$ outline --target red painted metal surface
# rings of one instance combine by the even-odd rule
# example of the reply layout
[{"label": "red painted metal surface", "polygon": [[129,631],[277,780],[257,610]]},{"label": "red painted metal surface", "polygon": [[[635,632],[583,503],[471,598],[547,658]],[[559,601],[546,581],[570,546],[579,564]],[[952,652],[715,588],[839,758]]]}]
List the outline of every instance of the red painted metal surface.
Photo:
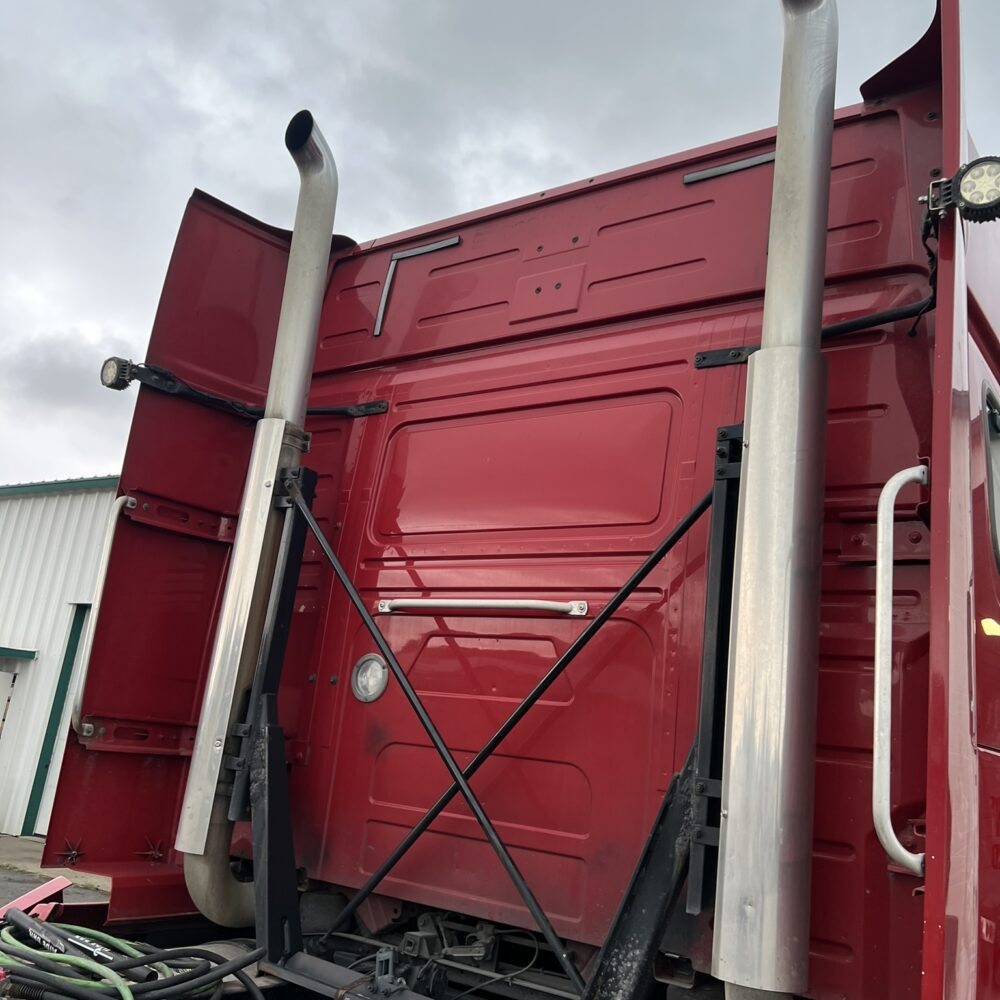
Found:
[{"label": "red painted metal surface", "polygon": [[974,685],[974,716],[968,722],[976,745],[978,786],[966,781],[966,792],[978,796],[978,875],[972,899],[978,902],[976,930],[967,939],[970,964],[975,962],[978,998],[1000,997],[1000,954],[997,947],[997,925],[1000,921],[1000,755],[1000,638],[995,633],[994,623],[1000,620],[1000,572],[994,550],[991,523],[994,513],[990,504],[987,485],[986,432],[983,409],[986,391],[1000,399],[1000,350],[989,317],[995,324],[1000,316],[1000,293],[993,274],[1000,247],[1000,233],[993,227],[976,227],[968,233],[966,262],[970,340],[968,362],[968,403],[970,410],[970,458],[972,559],[972,640],[970,680]]},{"label": "red painted metal surface", "polygon": [[[237,417],[190,405],[143,388],[138,399],[120,487],[137,498],[137,507],[120,520],[108,569],[105,608],[96,631],[82,709],[92,735],[68,739],[44,862],[115,875],[111,920],[174,916],[193,912],[172,845],[178,805],[193,737],[213,626],[249,454],[253,426]],[[287,252],[287,239],[204,196],[195,194],[181,226],[146,358],[203,387],[259,406],[264,399]]]},{"label": "red painted metal surface", "polygon": [[[981,830],[985,790],[979,788],[980,779],[991,784],[995,769],[991,760],[977,753],[974,704],[977,670],[974,642],[977,613],[986,595],[973,586],[987,581],[974,565],[973,550],[983,548],[982,521],[976,522],[975,478],[970,469],[970,452],[983,431],[978,425],[984,365],[970,343],[965,234],[954,212],[941,227],[939,285],[934,366],[934,419],[931,503],[933,513],[931,609],[932,613],[928,739],[927,865],[925,910],[923,998],[997,996],[995,988],[980,977],[996,942],[981,939],[980,891],[987,897],[997,894],[996,871],[982,864],[989,828]],[[943,120],[941,170],[950,177],[966,159],[968,146],[962,90],[960,13],[958,0],[943,0],[941,5],[942,113]],[[984,321],[977,334],[987,342],[995,342],[995,334]],[[969,281],[970,292],[987,290],[985,281]],[[993,323],[1000,321],[1000,312],[992,311]]]},{"label": "red painted metal surface", "polygon": [[[757,340],[770,168],[685,186],[692,161],[674,160],[599,189],[572,188],[557,200],[511,206],[488,224],[446,226],[375,246],[338,265],[321,326],[314,399],[319,404],[388,397],[390,414],[355,430],[342,475],[338,548],[367,601],[406,596],[583,598],[595,610],[704,488],[711,474],[714,430],[742,411],[743,369],[693,370],[694,352]],[[856,550],[872,527],[878,490],[894,471],[930,452],[930,385],[926,333],[907,340],[903,324],[831,348],[827,555],[824,588],[812,996],[917,996],[921,905],[913,878],[889,871],[869,821],[873,567]],[[704,533],[700,529],[622,610],[618,624],[574,668],[476,780],[493,817],[561,934],[593,944],[602,939],[660,793],[691,742],[700,644]],[[299,856],[310,872],[336,884],[358,885],[448,782],[396,691],[364,706],[324,675],[309,707],[309,761],[293,771]],[[930,91],[892,109],[843,112],[835,141],[827,321],[917,299],[925,293],[915,199],[936,160],[936,131],[924,121],[938,97]],[[473,754],[580,627],[573,620],[454,614],[382,616],[383,628],[460,759]],[[526,917],[464,807],[454,805],[383,885],[398,897],[518,924]],[[897,576],[898,639],[897,729],[907,744],[896,758],[897,809],[904,836],[922,834],[928,626],[926,546]],[[370,644],[339,595],[333,596],[320,662],[343,678]],[[370,332],[390,253],[451,234],[463,236],[461,245],[409,260],[400,268],[380,338]],[[914,492],[901,516],[927,543]],[[764,136],[740,145],[741,156],[767,148]],[[523,289],[540,301],[536,316],[526,307]],[[568,287],[570,294],[557,313],[550,301]],[[740,213],[738,230],[723,220]]]},{"label": "red painted metal surface", "polygon": [[[710,483],[716,427],[741,419],[745,368],[695,369],[694,353],[758,341],[772,167],[766,165],[692,184],[685,173],[772,149],[774,135],[763,132],[370,244],[338,257],[323,311],[311,402],[323,406],[387,398],[389,413],[358,420],[317,418],[307,463],[319,473],[316,514],[371,609],[388,597],[587,599],[592,615]],[[992,753],[977,758],[969,737],[968,621],[950,614],[972,572],[967,518],[970,415],[962,397],[965,327],[954,325],[957,256],[945,232],[939,314],[907,338],[905,322],[831,345],[810,994],[818,1000],[928,997],[973,995],[955,977],[986,968],[987,952],[943,931],[967,934],[977,874],[976,818],[991,806],[975,783],[1000,784]],[[113,920],[174,915],[190,909],[171,844],[252,429],[244,420],[141,390],[121,485],[143,501],[118,532],[83,708],[94,735],[69,741],[45,859],[114,875]],[[477,776],[474,787],[560,933],[585,944],[602,941],[661,794],[689,748],[697,708],[707,527],[702,523],[649,579]],[[350,668],[371,645],[308,543],[279,707],[290,739],[296,850],[310,877],[349,888],[359,885],[449,781],[395,687],[367,705],[350,694]],[[927,292],[917,196],[941,161],[941,93],[935,86],[838,114],[831,195],[826,322],[921,299]],[[285,238],[198,196],[185,216],[147,357],[200,386],[258,404],[263,397],[287,249]],[[535,613],[479,612],[381,614],[380,624],[460,762],[472,756],[582,627],[579,620]],[[917,879],[889,868],[870,819],[874,567],[871,547],[878,490],[896,470],[931,458],[931,532],[925,495],[913,488],[900,498],[895,606],[893,809],[903,841],[930,853],[926,898]],[[466,809],[455,802],[381,888],[385,896],[525,926],[526,915]],[[459,245],[400,262],[380,337],[371,332],[391,253],[454,235]],[[1000,887],[982,875],[984,919],[1000,920]]]}]

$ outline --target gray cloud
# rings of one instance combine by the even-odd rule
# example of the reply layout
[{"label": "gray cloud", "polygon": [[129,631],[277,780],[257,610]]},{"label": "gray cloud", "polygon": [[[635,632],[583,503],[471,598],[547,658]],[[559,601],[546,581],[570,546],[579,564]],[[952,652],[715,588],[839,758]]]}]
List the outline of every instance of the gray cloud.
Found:
[{"label": "gray cloud", "polygon": [[[337,154],[342,186],[337,229],[362,240],[768,125],[775,119],[781,27],[777,0],[690,5],[664,0],[612,4],[593,0],[510,0],[502,4],[433,0],[410,3],[341,0],[174,2],[40,0],[34,4],[4,5],[0,59],[0,133],[6,138],[0,164],[0,355],[5,366],[0,482],[100,472],[121,459],[128,402],[96,387],[96,367],[109,352],[142,359],[176,228],[194,185],[268,222],[287,227],[293,216],[296,178],[280,140],[289,115],[302,106],[313,109]],[[930,19],[934,0],[841,0],[840,104],[853,103],[862,80],[918,38]],[[981,147],[1000,148],[1000,126],[992,110],[989,42],[1000,30],[1000,12],[990,0],[965,0],[971,44],[966,54],[970,96]],[[29,378],[9,370],[34,362]],[[15,444],[30,437],[43,448]]]},{"label": "gray cloud", "polygon": [[129,352],[129,345],[111,334],[96,341],[83,337],[78,329],[61,332],[49,331],[26,339],[0,341],[0,423],[6,430],[3,437],[3,463],[10,471],[6,482],[28,481],[39,477],[31,469],[57,467],[59,478],[112,473],[120,470],[123,447],[134,406],[135,392],[113,394],[102,388],[97,377],[100,357]]}]

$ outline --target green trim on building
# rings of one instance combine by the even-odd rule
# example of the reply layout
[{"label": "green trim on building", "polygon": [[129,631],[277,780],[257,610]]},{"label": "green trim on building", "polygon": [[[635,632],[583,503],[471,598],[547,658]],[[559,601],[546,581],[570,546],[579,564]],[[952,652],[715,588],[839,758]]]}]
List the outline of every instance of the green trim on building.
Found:
[{"label": "green trim on building", "polygon": [[22,837],[34,835],[40,806],[66,700],[84,624],[90,605],[77,603],[74,608],[72,621],[47,725],[45,731],[21,832]]},{"label": "green trim on building", "polygon": [[7,485],[0,485],[0,499],[8,497],[77,492],[112,489],[117,489],[119,481],[119,475],[108,476]]},{"label": "green trim on building", "polygon": [[0,658],[23,660],[29,661],[34,660],[37,656],[37,651],[4,646],[0,646]]}]

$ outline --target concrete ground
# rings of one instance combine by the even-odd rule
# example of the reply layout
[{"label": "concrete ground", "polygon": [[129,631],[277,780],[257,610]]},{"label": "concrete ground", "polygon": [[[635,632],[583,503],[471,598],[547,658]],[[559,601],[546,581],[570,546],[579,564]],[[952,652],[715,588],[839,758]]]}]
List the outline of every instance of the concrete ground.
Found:
[{"label": "concrete ground", "polygon": [[78,901],[93,901],[105,899],[110,888],[110,880],[104,877],[85,873],[70,869],[42,869],[40,864],[43,842],[43,838],[0,835],[0,904],[9,902],[30,889],[60,875],[67,877],[74,882],[74,887],[66,891],[64,899]]}]

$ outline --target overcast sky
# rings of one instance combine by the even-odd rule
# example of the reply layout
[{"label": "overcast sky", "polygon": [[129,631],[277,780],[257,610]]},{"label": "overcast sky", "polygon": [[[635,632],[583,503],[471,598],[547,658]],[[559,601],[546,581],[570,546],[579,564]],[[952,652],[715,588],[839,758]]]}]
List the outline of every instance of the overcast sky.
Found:
[{"label": "overcast sky", "polygon": [[[266,222],[288,228],[294,214],[297,174],[282,144],[285,122],[300,107],[312,108],[337,157],[341,183],[336,230],[359,241],[772,124],[776,115],[782,20],[777,0],[721,0],[694,4],[671,0],[493,0],[218,0],[119,0],[4,2],[0,15],[0,483],[119,472],[135,389],[118,395],[99,387],[98,364],[111,353],[142,360],[168,259],[186,201],[195,185]],[[842,0],[838,106],[856,102],[860,83],[919,37],[931,18],[934,0]],[[981,151],[1000,151],[994,45],[1000,36],[998,0],[963,0],[969,44],[966,54],[971,125]]]}]

